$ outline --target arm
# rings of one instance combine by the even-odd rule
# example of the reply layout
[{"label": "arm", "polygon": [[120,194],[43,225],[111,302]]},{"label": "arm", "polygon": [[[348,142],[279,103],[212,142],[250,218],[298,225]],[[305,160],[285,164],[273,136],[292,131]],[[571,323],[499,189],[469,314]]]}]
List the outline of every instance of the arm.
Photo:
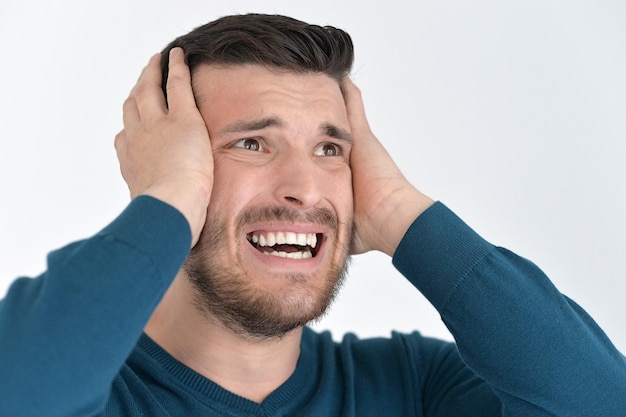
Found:
[{"label": "arm", "polygon": [[0,307],[0,416],[93,416],[104,405],[113,379],[140,335],[144,325],[188,253],[190,237],[189,228],[183,216],[171,207],[149,197],[141,197],[134,200],[113,223],[90,239],[72,244],[49,255],[47,272],[35,279],[22,279],[14,281]]},{"label": "arm", "polygon": [[557,291],[548,278],[534,264],[504,249],[492,246],[481,238],[441,203],[437,203],[415,221],[396,251],[393,263],[435,306],[455,338],[462,358],[468,366],[489,383],[501,400],[508,415],[585,415],[586,410],[593,410],[593,415],[618,415],[626,409],[626,362],[602,331],[580,307]]},{"label": "arm", "polygon": [[0,416],[93,416],[105,405],[112,381],[139,337],[145,324],[186,258],[191,244],[196,241],[203,224],[212,184],[212,155],[207,131],[194,103],[188,70],[179,50],[174,50],[170,62],[170,77],[168,81],[169,110],[165,103],[160,84],[159,54],[153,57],[124,105],[124,129],[115,139],[122,172],[134,199],[125,211],[110,225],[89,240],[75,243],[49,255],[47,272],[36,279],[19,279],[12,285],[5,299],[0,302]]},{"label": "arm", "polygon": [[415,221],[400,244],[394,257],[394,264],[435,306],[455,338],[461,357],[470,368],[489,383],[504,405],[505,415],[526,416],[621,415],[626,408],[626,361],[586,312],[558,291],[544,274],[534,264],[504,249],[492,246],[480,237],[441,203],[437,203]]},{"label": "arm", "polygon": [[[502,402],[507,415],[527,416],[538,415],[587,415],[585,410],[592,410],[592,415],[619,415],[626,407],[626,363],[600,329],[583,310],[558,292],[544,274],[531,263],[503,249],[496,248],[483,240],[440,203],[434,204],[406,181],[368,127],[358,89],[347,79],[344,85],[344,93],[354,139],[351,159],[355,200],[356,243],[354,253],[377,249],[394,256],[394,264],[436,307],[456,340],[463,361],[492,387]],[[445,401],[462,401],[448,396]]]}]

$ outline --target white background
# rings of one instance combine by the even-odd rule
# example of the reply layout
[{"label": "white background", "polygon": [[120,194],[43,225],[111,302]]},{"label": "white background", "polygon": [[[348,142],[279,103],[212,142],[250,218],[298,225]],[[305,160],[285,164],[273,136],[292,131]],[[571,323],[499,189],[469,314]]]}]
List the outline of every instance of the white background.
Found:
[{"label": "white background", "polygon": [[[0,297],[16,276],[35,276],[45,269],[45,256],[50,250],[94,233],[118,214],[127,203],[127,191],[120,176],[112,142],[121,125],[121,105],[149,56],[179,35],[220,16],[234,13],[259,12],[287,14],[313,23],[335,25],[351,32],[356,48],[355,82],[362,88],[371,125],[411,181],[428,194],[445,202],[487,239],[535,261],[563,291],[586,308],[621,349],[626,351],[626,331],[622,324],[626,315],[626,96],[626,5],[622,0],[554,1],[519,0],[499,1],[264,1],[34,1],[3,0],[0,10],[0,199]],[[449,338],[434,309],[400,277],[383,254],[369,254],[356,257],[345,291],[320,327],[332,329],[337,338],[348,329],[362,336],[388,335],[390,330],[420,330],[425,334]]]}]

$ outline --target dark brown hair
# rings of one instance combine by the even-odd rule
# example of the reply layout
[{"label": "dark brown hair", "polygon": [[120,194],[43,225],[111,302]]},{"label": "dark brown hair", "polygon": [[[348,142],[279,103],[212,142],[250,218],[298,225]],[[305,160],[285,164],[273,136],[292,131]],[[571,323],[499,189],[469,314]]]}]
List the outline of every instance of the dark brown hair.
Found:
[{"label": "dark brown hair", "polygon": [[163,84],[164,90],[168,72],[169,50],[175,47],[181,47],[185,52],[186,60],[192,72],[199,64],[236,65],[253,64],[271,68],[282,69],[299,73],[310,72],[324,73],[340,82],[342,78],[348,75],[351,69],[354,57],[353,46],[350,36],[342,30],[329,26],[323,27],[309,24],[289,17],[277,15],[248,14],[240,15],[226,16],[199,27],[173,41],[163,50],[162,58]]}]

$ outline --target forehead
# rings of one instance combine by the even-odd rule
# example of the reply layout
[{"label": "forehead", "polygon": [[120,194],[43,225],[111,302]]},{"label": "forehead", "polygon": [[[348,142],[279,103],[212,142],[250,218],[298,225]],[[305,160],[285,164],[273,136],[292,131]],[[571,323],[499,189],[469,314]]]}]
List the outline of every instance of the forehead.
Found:
[{"label": "forehead", "polygon": [[266,117],[276,113],[280,116],[294,116],[325,119],[341,124],[348,124],[344,101],[338,82],[325,74],[313,73],[297,73],[275,69],[269,69],[255,65],[222,66],[200,65],[193,71],[192,80],[194,94],[199,108],[205,117],[207,125],[234,117],[253,118]]}]

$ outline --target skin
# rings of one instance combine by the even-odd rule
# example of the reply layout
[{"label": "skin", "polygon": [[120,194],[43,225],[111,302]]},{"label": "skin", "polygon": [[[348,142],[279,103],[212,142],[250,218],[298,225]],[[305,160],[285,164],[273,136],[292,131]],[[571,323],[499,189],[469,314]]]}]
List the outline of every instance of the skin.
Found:
[{"label": "skin", "polygon": [[[409,226],[432,202],[406,180],[371,131],[366,119],[359,90],[348,78],[340,85],[325,75],[276,72],[254,66],[220,68],[203,66],[194,71],[193,90],[190,76],[179,49],[173,49],[170,58],[170,74],[167,82],[169,111],[160,90],[160,72],[157,55],[152,58],[124,105],[124,130],[115,138],[121,169],[132,196],[143,194],[150,195],[176,207],[189,221],[196,252],[219,251],[220,267],[228,268],[235,280],[256,293],[277,295],[289,312],[314,311],[330,279],[327,273],[331,265],[341,264],[347,254],[379,250],[392,255]],[[293,374],[299,355],[301,326],[277,337],[255,337],[198,305],[196,292],[184,269],[178,275],[146,327],[146,332],[175,358],[228,390],[259,403]],[[246,234],[257,230],[285,230],[323,233],[324,241],[316,257],[304,260],[291,260],[263,255],[247,241]],[[285,207],[301,215],[323,208],[337,218],[337,227],[303,219],[255,220],[237,228],[237,215],[258,207]],[[216,246],[208,230],[202,231],[205,223],[222,231],[220,244]],[[243,127],[240,122],[264,120],[273,119],[269,126]],[[351,223],[355,226],[354,240],[349,240]]]}]

